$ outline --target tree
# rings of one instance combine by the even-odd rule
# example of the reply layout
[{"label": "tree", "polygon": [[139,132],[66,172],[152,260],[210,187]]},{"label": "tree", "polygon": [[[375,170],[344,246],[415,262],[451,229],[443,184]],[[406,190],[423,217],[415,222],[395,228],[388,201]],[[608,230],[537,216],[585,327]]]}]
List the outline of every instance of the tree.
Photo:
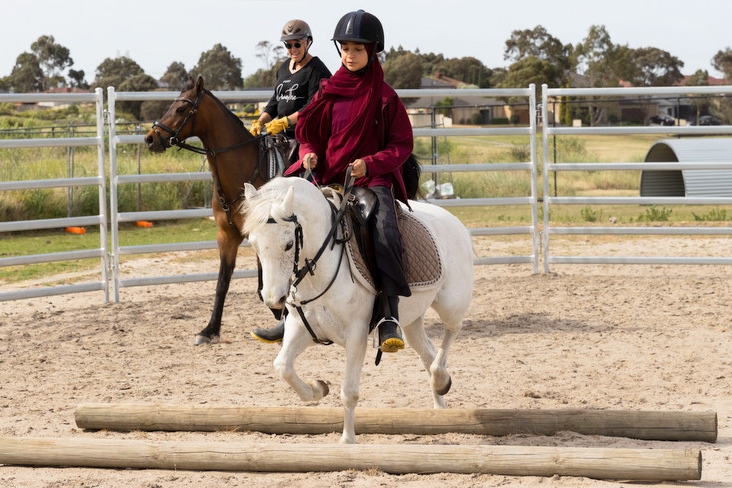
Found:
[{"label": "tree", "polygon": [[461,58],[450,58],[441,63],[441,72],[445,75],[460,80],[466,84],[475,85],[481,88],[489,88],[491,84],[492,70],[483,65],[481,61],[473,57],[463,57]]},{"label": "tree", "polygon": [[548,61],[533,56],[525,58],[510,65],[501,83],[501,87],[525,87],[534,82],[538,90],[544,82],[552,87],[556,87],[555,82],[558,75],[557,72],[559,68]]},{"label": "tree", "polygon": [[17,93],[38,92],[42,91],[44,87],[43,80],[44,75],[36,56],[32,53],[24,52],[17,57],[16,63],[9,76],[5,78],[5,82],[11,91]]},{"label": "tree", "polygon": [[[572,50],[572,45],[565,45],[558,39],[550,35],[543,26],[539,25],[532,30],[514,30],[510,38],[505,42],[504,59],[517,62],[532,58],[552,64],[554,68],[554,78],[546,82],[551,87],[560,87],[565,85],[571,70],[571,61],[570,54]],[[544,66],[531,61],[528,66],[533,65],[537,67]]]},{"label": "tree", "polygon": [[91,88],[101,87],[104,89],[111,86],[119,90],[120,86],[127,80],[129,80],[140,74],[144,74],[144,70],[136,62],[129,58],[124,56],[113,58],[107,58],[97,67],[94,81]]},{"label": "tree", "polygon": [[43,84],[43,89],[46,90],[53,87],[65,86],[66,82],[62,73],[64,69],[73,65],[73,60],[70,56],[70,52],[68,48],[56,43],[54,36],[39,36],[38,40],[31,44],[31,49],[44,73]]},{"label": "tree", "polygon": [[[158,86],[158,82],[151,76],[142,72],[122,82],[116,87],[116,91],[127,92],[141,92],[154,91]],[[126,102],[119,102],[119,110],[132,115],[138,120],[143,120],[143,113],[142,109],[145,102],[135,102],[130,101]],[[161,115],[162,111],[155,116],[154,117]]]},{"label": "tree", "polygon": [[180,62],[173,62],[168,67],[166,71],[159,81],[166,87],[172,90],[182,90],[188,80],[190,75],[185,68],[184,64]]},{"label": "tree", "polygon": [[216,90],[240,90],[243,86],[243,81],[241,73],[242,67],[241,59],[233,56],[226,47],[219,43],[210,50],[202,53],[197,64],[193,69],[191,73],[195,76],[202,76],[206,81],[206,85],[209,89]]},{"label": "tree", "polygon": [[[638,49],[631,50],[629,62],[627,66],[631,67],[632,76],[624,78],[635,86],[672,86],[684,78],[680,70],[684,65],[684,63],[666,51],[652,47],[647,47]],[[621,62],[620,57],[616,62]]]},{"label": "tree", "polygon": [[385,81],[396,89],[402,89],[419,88],[421,84],[422,72],[422,64],[418,56],[412,53],[408,53],[391,58],[388,54],[383,66]]},{"label": "tree", "polygon": [[728,47],[723,51],[721,50],[716,53],[712,59],[712,64],[715,69],[723,73],[726,82],[732,83],[732,50]]},{"label": "tree", "polygon": [[68,76],[71,81],[71,86],[83,89],[88,89],[89,85],[85,79],[85,74],[84,70],[79,70],[69,69]]},{"label": "tree", "polygon": [[438,54],[430,53],[422,54],[417,50],[415,53],[422,59],[423,69],[422,73],[426,75],[431,75],[440,72],[446,72],[445,62],[445,58],[442,54]]},{"label": "tree", "polygon": [[279,66],[274,65],[267,69],[260,69],[248,77],[244,81],[244,88],[265,88],[270,89],[276,84],[276,73]]},{"label": "tree", "polygon": [[574,47],[572,55],[573,59],[572,65],[576,67],[577,74],[585,76],[586,84],[592,87],[612,87],[617,86],[620,79],[617,69],[617,60],[627,54],[627,47],[619,47],[613,44],[609,34],[604,26],[592,25],[589,30],[587,37],[579,44]]},{"label": "tree", "polygon": [[[708,110],[710,103],[710,98],[703,96],[695,96],[689,98],[690,105],[694,106],[695,112],[695,119],[698,120],[701,115]],[[709,76],[707,70],[697,70],[694,74],[690,76],[685,85],[688,86],[709,86]]]},{"label": "tree", "polygon": [[265,40],[258,43],[255,48],[257,52],[256,56],[262,60],[266,71],[279,64],[286,58],[283,45],[273,45],[268,41]]}]

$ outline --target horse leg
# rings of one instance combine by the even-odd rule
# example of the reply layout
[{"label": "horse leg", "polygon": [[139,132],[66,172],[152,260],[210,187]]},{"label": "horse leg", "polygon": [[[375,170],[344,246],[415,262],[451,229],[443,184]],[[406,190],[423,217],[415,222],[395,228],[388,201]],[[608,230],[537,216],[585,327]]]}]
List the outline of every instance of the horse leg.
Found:
[{"label": "horse leg", "polygon": [[430,374],[430,382],[433,395],[433,408],[447,408],[444,396],[449,390],[451,386],[451,378],[447,368],[447,350],[453,342],[456,335],[451,328],[446,328],[441,348],[436,351],[424,328],[424,316],[422,315],[403,329],[408,343],[418,354],[425,369]]},{"label": "horse leg", "polygon": [[217,238],[220,258],[220,264],[216,288],[213,310],[209,321],[206,327],[197,334],[194,341],[194,345],[208,344],[218,342],[220,335],[220,331],[225,300],[236,263],[238,248],[244,238],[227,223],[224,223],[227,228],[220,226]]},{"label": "horse leg", "polygon": [[[340,441],[341,444],[352,444],[356,443],[355,430],[355,409],[359,399],[360,377],[368,344],[368,338],[367,334],[353,334],[357,337],[353,337],[346,344],[346,369],[341,388],[341,398],[344,409],[344,421],[342,435]],[[354,328],[354,331],[359,330]]]},{"label": "horse leg", "polygon": [[317,402],[329,393],[329,389],[327,385],[324,381],[320,380],[305,382],[297,374],[294,367],[295,360],[306,348],[314,343],[305,329],[299,324],[291,322],[294,320],[290,313],[285,320],[285,335],[283,339],[283,345],[273,363],[275,369],[279,374],[295,391],[302,400],[308,402]]}]

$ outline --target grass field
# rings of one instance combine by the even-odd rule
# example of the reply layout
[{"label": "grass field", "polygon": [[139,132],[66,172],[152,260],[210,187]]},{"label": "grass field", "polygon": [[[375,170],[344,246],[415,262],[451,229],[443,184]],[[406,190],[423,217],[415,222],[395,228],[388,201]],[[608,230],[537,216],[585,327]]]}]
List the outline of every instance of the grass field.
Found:
[{"label": "grass field", "polygon": [[[618,224],[633,225],[683,225],[689,222],[704,225],[726,225],[732,217],[725,208],[714,206],[680,206],[659,208],[644,206],[590,206],[566,205],[552,208],[550,220],[555,225],[606,223],[610,218]],[[0,182],[95,175],[96,171],[95,151],[77,147],[71,154],[66,148],[44,148],[40,149],[0,150]],[[11,191],[0,192],[0,220],[7,221],[65,217],[69,215],[92,215],[98,213],[96,187],[75,189],[72,193],[65,189]],[[590,135],[565,137],[550,141],[550,160],[562,163],[585,162],[642,162],[653,143],[663,136],[639,134],[627,136]],[[530,160],[530,146],[526,136],[439,137],[434,162],[438,164],[460,164],[526,162]],[[171,184],[124,185],[119,188],[120,211],[148,210],[208,206],[211,198],[211,185],[205,182]],[[561,196],[636,196],[639,190],[640,171],[584,171],[550,174],[549,190]],[[525,197],[530,195],[529,173],[524,171],[474,173],[437,173],[437,184],[452,183],[457,198]],[[38,231],[0,234],[0,253],[2,257],[56,252],[75,249],[94,249],[100,246],[98,229],[90,228],[82,235],[67,234],[62,230]],[[120,244],[125,246],[167,242],[203,241],[215,239],[215,225],[208,218],[184,221],[158,222],[148,230],[130,225],[120,228]],[[199,155],[184,151],[168,151],[162,155],[149,154],[143,147],[123,146],[117,156],[119,174],[207,171],[207,167]],[[527,225],[532,220],[529,206],[449,207],[469,227]],[[17,281],[45,273],[99,266],[95,259],[82,262],[51,263],[29,266],[0,268],[0,281]],[[415,151],[423,166],[423,181],[433,177],[428,168],[433,161],[432,142],[428,137],[415,140]],[[541,139],[537,143],[539,167],[543,159]],[[537,185],[540,199],[543,187],[541,171]],[[539,218],[543,219],[541,204]]]}]

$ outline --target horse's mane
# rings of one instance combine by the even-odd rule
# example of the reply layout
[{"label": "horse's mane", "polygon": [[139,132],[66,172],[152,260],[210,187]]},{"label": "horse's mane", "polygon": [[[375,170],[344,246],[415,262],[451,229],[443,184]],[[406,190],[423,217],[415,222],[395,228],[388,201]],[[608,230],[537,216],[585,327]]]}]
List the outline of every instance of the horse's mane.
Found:
[{"label": "horse's mane", "polygon": [[237,116],[229,109],[226,106],[222,101],[215,96],[212,92],[207,89],[202,90],[213,99],[227,115],[232,121],[236,121],[242,128],[244,128],[244,124],[242,120]]},{"label": "horse's mane", "polygon": [[273,219],[278,222],[284,221],[292,217],[290,214],[285,215],[284,211],[279,204],[283,201],[290,187],[294,186],[296,191],[301,191],[297,186],[305,187],[307,186],[316,189],[311,183],[296,177],[290,178],[278,177],[271,180],[266,184],[259,188],[256,195],[252,197],[247,197],[242,204],[240,211],[246,215],[242,230],[245,235],[249,234],[251,230],[260,225],[267,223],[268,220]]},{"label": "horse's mane", "polygon": [[[232,112],[228,108],[224,103],[209,90],[203,87],[203,92],[211,97],[217,104],[221,109],[231,120],[236,122],[242,129],[245,129],[243,121]],[[192,77],[189,77],[181,93],[183,93],[191,90],[195,87],[196,83]],[[249,133],[248,129],[246,132]]]}]

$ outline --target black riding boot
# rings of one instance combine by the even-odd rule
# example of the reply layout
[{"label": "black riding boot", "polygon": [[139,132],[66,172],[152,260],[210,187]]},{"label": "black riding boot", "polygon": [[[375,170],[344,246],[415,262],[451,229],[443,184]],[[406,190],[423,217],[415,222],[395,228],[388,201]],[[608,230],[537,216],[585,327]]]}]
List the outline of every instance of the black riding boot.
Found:
[{"label": "black riding boot", "polygon": [[405,345],[398,319],[398,296],[387,296],[384,300],[384,317],[377,325],[379,341],[379,349],[383,352],[387,352],[392,353],[404,348]]},{"label": "black riding boot", "polygon": [[283,317],[278,324],[271,328],[257,328],[250,333],[252,337],[266,343],[275,343],[283,341],[285,326],[285,317]]}]

